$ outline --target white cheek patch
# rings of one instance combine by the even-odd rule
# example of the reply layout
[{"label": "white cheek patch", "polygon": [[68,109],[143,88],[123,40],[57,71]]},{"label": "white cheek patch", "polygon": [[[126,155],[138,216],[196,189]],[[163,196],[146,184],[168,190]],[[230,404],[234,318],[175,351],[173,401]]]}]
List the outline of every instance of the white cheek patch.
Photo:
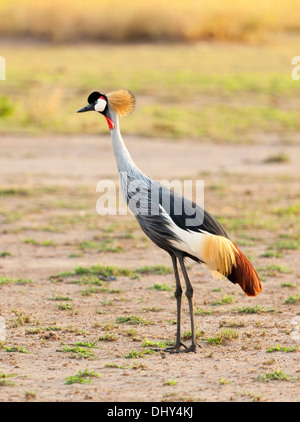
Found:
[{"label": "white cheek patch", "polygon": [[107,103],[104,99],[101,98],[100,97],[95,105],[95,111],[102,112],[105,110]]}]

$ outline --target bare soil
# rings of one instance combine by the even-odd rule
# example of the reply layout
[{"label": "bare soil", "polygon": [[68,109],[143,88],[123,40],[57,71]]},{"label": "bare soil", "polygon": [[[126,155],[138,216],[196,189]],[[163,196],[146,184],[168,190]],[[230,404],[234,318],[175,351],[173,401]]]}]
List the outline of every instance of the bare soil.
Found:
[{"label": "bare soil", "polygon": [[[60,272],[73,271],[76,266],[89,267],[100,263],[134,271],[139,267],[158,265],[172,267],[168,255],[147,241],[132,216],[97,216],[95,206],[99,195],[96,191],[97,181],[104,179],[117,180],[117,172],[109,137],[47,137],[43,138],[9,136],[1,138],[0,172],[2,191],[0,209],[1,237],[0,256],[0,276],[32,281],[22,284],[11,281],[0,283],[0,314],[6,321],[6,338],[1,342],[0,355],[0,388],[0,401],[91,401],[110,402],[133,401],[299,401],[299,357],[300,334],[296,327],[299,322],[299,303],[285,302],[290,297],[299,293],[299,249],[284,250],[281,257],[266,258],[261,256],[281,232],[279,227],[248,227],[231,235],[235,241],[243,240],[241,247],[251,258],[256,268],[278,265],[288,268],[288,272],[274,272],[265,276],[262,293],[255,298],[246,297],[239,287],[226,280],[215,280],[203,266],[189,262],[189,273],[194,288],[196,329],[199,333],[197,354],[167,354],[162,351],[135,358],[126,358],[132,350],[143,352],[143,339],[162,342],[175,340],[176,302],[173,295],[174,285],[173,274],[142,274],[137,278],[122,276],[98,286],[83,283],[79,276],[57,276]],[[156,141],[129,137],[126,142],[134,160],[144,172],[157,179],[205,179],[205,205],[218,216],[236,214],[257,202],[256,216],[265,222],[269,202],[275,207],[288,205],[299,196],[300,153],[298,145],[282,145],[275,140],[266,139],[258,145],[230,145],[202,144],[188,140],[174,143],[163,140]],[[90,384],[67,384],[65,379],[87,369],[102,376],[91,378]],[[99,339],[94,348],[86,347],[94,356],[84,358],[81,354],[63,351],[67,346],[75,347],[77,342],[93,343]],[[289,162],[269,164],[263,160],[284,151],[289,156]],[[138,316],[149,323],[133,325],[121,323],[116,319],[125,316]],[[182,333],[190,331],[187,301],[183,299]],[[101,243],[105,238],[116,250],[100,250],[92,243],[83,248],[81,241]],[[217,345],[210,342],[222,329],[235,334]],[[277,345],[293,350],[267,353],[268,349]],[[155,284],[171,286],[171,291],[159,291],[153,288]],[[281,374],[283,379],[265,380],[266,374]],[[248,313],[238,312],[243,308],[256,308],[260,312]],[[224,296],[232,298],[232,302],[216,305]],[[282,288],[282,282],[291,286]]]}]

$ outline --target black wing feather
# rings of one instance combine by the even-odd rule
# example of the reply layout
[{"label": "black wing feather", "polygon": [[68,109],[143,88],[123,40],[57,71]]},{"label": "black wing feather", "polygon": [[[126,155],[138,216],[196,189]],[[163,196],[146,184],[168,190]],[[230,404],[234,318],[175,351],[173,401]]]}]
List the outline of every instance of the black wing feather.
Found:
[{"label": "black wing feather", "polygon": [[[156,244],[160,247],[170,252],[174,253],[175,249],[171,240],[180,241],[180,240],[171,228],[170,223],[163,213],[167,213],[171,219],[179,228],[196,232],[203,231],[216,235],[228,237],[225,231],[215,218],[210,214],[192,201],[173,191],[156,181],[151,179],[144,175],[140,175],[139,179],[127,175],[127,188],[125,195],[129,207],[136,217],[144,233]],[[200,260],[186,253],[184,254],[198,261]],[[137,201],[131,201],[136,197]],[[133,179],[134,185],[130,183]]]},{"label": "black wing feather", "polygon": [[[160,204],[162,205],[164,194],[170,194],[170,206],[169,215],[176,225],[182,229],[194,231],[198,232],[200,230],[208,232],[214,235],[224,236],[222,237],[229,237],[219,222],[209,213],[192,201],[173,191],[168,189],[166,193],[166,187],[162,186],[160,188],[161,193],[160,198]],[[187,223],[193,219],[193,224]]]}]

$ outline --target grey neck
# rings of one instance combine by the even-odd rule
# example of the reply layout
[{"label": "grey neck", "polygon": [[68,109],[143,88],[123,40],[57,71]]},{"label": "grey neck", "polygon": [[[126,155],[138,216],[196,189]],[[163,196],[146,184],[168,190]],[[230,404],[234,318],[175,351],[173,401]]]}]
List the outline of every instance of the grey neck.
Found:
[{"label": "grey neck", "polygon": [[111,130],[111,137],[114,150],[114,154],[116,159],[117,164],[119,173],[124,172],[131,175],[136,175],[142,174],[133,161],[125,145],[120,132],[119,125],[119,119],[116,113],[110,109],[110,117],[114,124],[114,129]]}]

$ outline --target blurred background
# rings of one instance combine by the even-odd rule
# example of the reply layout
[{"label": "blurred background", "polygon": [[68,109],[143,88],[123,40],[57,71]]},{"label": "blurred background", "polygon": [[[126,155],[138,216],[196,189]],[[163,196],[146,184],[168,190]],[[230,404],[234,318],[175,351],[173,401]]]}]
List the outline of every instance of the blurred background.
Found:
[{"label": "blurred background", "polygon": [[[296,351],[292,321],[299,317],[300,183],[300,80],[293,79],[293,57],[300,56],[300,0],[147,0],[0,0],[0,56],[6,60],[6,80],[0,80],[0,314],[7,319],[7,347],[0,346],[2,379],[17,374],[14,385],[1,389],[1,400],[30,400],[165,401],[300,400],[295,382],[299,377],[298,353],[282,353]],[[134,357],[123,353],[143,348],[142,338],[161,341],[174,338],[175,301],[171,293],[175,288],[170,259],[145,237],[132,215],[98,215],[95,208],[100,195],[95,189],[99,180],[119,181],[106,120],[95,113],[76,114],[77,110],[86,105],[88,95],[95,90],[104,93],[126,87],[136,95],[136,111],[121,121],[121,131],[134,161],[143,172],[159,180],[205,180],[205,208],[219,220],[230,237],[251,260],[263,284],[263,291],[256,299],[248,298],[235,286],[223,280],[214,281],[203,266],[189,261],[189,273],[195,289],[195,320],[200,330],[196,337],[206,345],[194,356],[167,361],[149,356],[146,365],[130,367],[122,358]],[[82,361],[61,353],[63,345],[79,344],[77,334],[82,341],[102,341],[95,349],[97,360]],[[73,391],[62,379],[88,366],[104,375],[89,386],[76,384]],[[131,315],[140,322],[125,329],[117,317]],[[209,345],[206,339],[224,339],[226,346]],[[258,380],[267,369],[266,380],[277,380],[264,384]],[[276,351],[276,358],[266,359],[266,351]],[[188,313],[183,313],[183,321],[188,329]],[[104,281],[111,276],[118,278],[111,284]],[[221,336],[221,326],[230,334]],[[184,339],[190,339],[190,332],[184,332]]]},{"label": "blurred background", "polygon": [[6,81],[0,83],[0,133],[27,133],[31,134],[60,133],[69,134],[106,132],[106,124],[95,125],[94,115],[79,119],[74,112],[83,105],[90,91],[97,90],[104,92],[122,87],[131,89],[137,97],[137,111],[122,123],[123,130],[134,135],[178,139],[187,137],[205,141],[242,143],[260,140],[262,135],[282,138],[287,142],[293,141],[300,128],[299,96],[300,84],[291,78],[292,58],[299,53],[300,29],[300,3],[296,0],[276,1],[260,0],[259,5],[249,0],[201,0],[148,1],[90,0],[83,2],[67,0],[42,0],[38,2],[31,0],[0,0],[0,55],[6,58]]}]

